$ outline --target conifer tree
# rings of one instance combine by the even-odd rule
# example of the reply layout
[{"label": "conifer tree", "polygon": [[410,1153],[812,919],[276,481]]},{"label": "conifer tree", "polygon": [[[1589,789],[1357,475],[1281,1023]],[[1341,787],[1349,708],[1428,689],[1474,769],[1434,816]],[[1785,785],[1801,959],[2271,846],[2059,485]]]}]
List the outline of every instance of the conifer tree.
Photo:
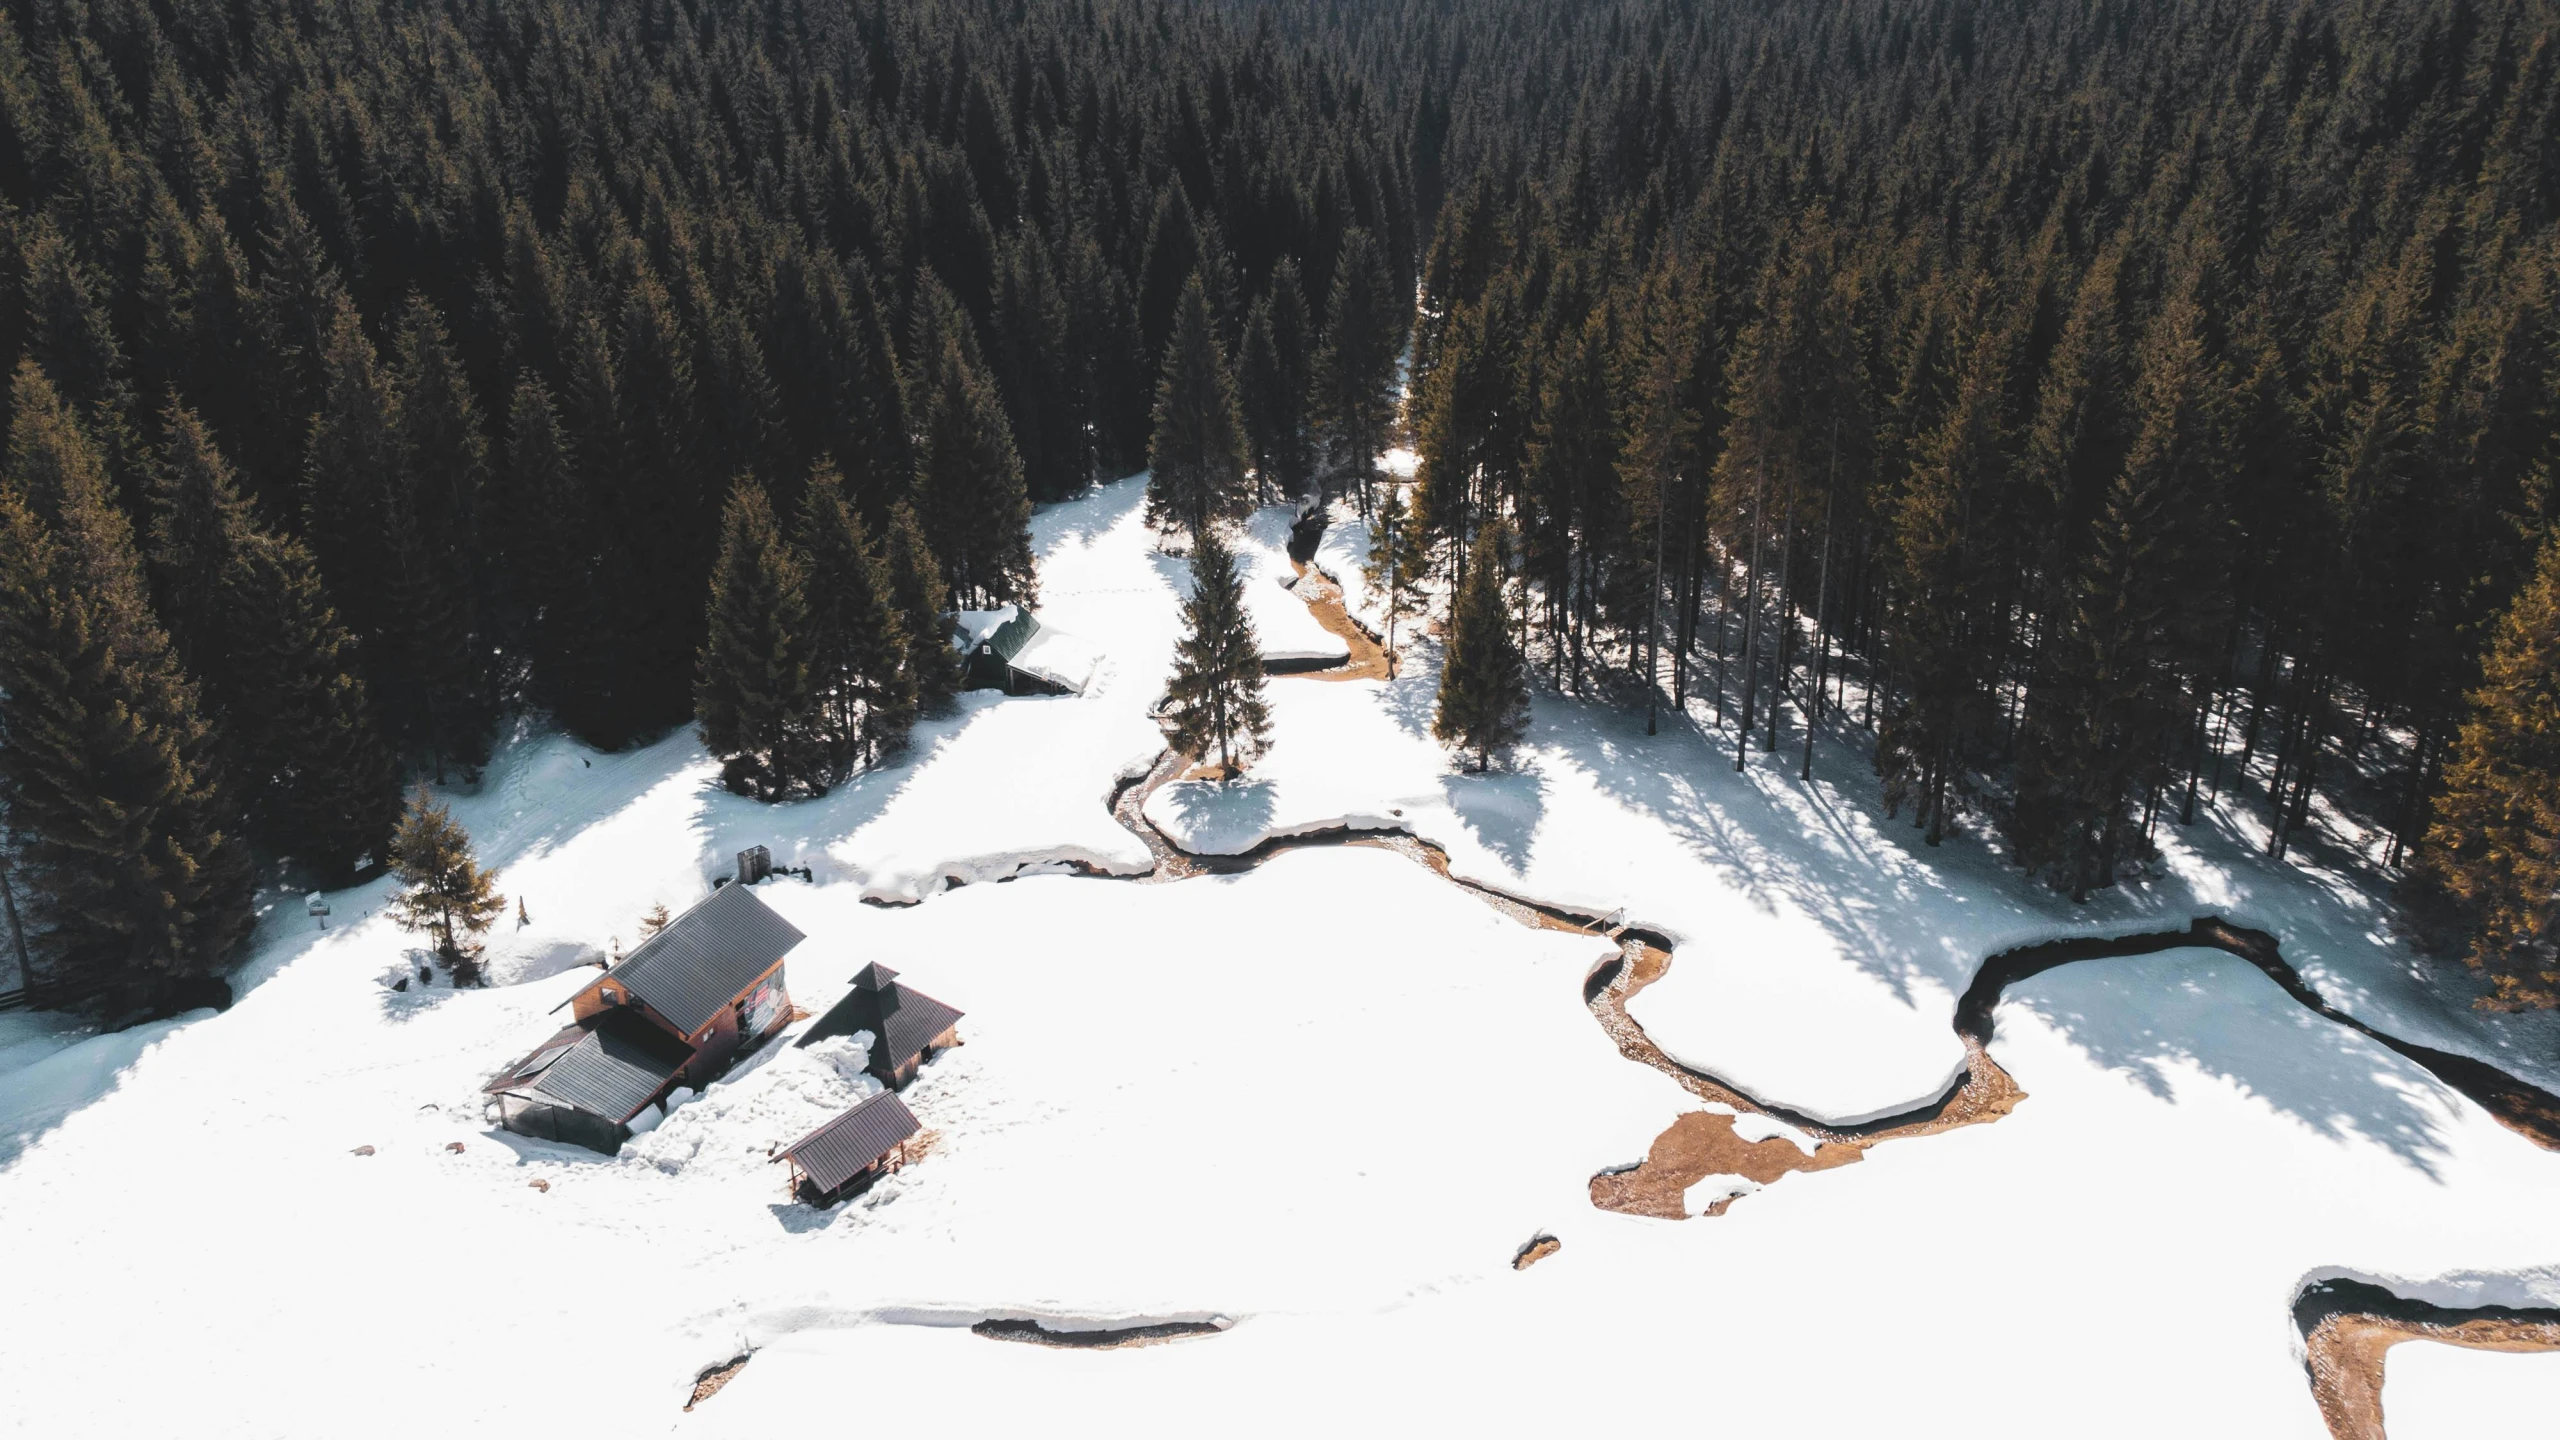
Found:
[{"label": "conifer tree", "polygon": [[148,600],[130,526],[115,506],[105,468],[84,430],[31,360],[14,378],[8,469],[0,490],[0,695],[0,803],[17,866],[17,900],[54,976],[73,987],[100,989],[115,1009],[198,1004],[204,980],[222,969],[252,925],[248,855],[224,823],[232,808],[215,774],[212,735]]},{"label": "conifer tree", "polygon": [[1394,623],[1399,618],[1419,615],[1425,608],[1424,584],[1433,563],[1426,533],[1405,507],[1400,485],[1388,484],[1378,504],[1371,525],[1371,542],[1362,567],[1372,591],[1379,596],[1388,619],[1389,645],[1392,650]]},{"label": "conifer tree", "polygon": [[1197,540],[1215,524],[1243,519],[1253,501],[1246,477],[1245,439],[1233,378],[1197,275],[1184,286],[1177,304],[1156,395],[1147,506],[1149,523],[1162,530],[1182,526]]},{"label": "conifer tree", "polygon": [[1404,342],[1409,305],[1398,303],[1386,263],[1373,236],[1362,228],[1345,234],[1327,307],[1322,347],[1315,358],[1313,384],[1315,414],[1336,472],[1349,474],[1366,514],[1376,458],[1384,449],[1395,407],[1394,384],[1396,360]]},{"label": "conifer tree", "polygon": [[1494,756],[1507,751],[1525,735],[1529,713],[1527,665],[1514,637],[1504,593],[1511,538],[1507,522],[1497,520],[1487,525],[1471,548],[1451,616],[1448,647],[1436,703],[1433,732],[1442,742],[1474,753],[1476,770],[1486,770]]},{"label": "conifer tree", "polygon": [[1284,422],[1279,413],[1279,367],[1269,296],[1256,299],[1249,310],[1236,366],[1239,412],[1245,428],[1247,461],[1253,473],[1257,503],[1271,503],[1279,477],[1279,450]]},{"label": "conifer tree", "polygon": [[336,619],[310,552],[299,541],[261,529],[226,460],[191,410],[173,404],[163,421],[163,460],[154,482],[151,560],[181,657],[200,684],[245,810],[245,832],[270,850],[295,856],[324,883],[340,880],[364,857],[380,857],[400,809],[399,782],[355,661],[356,640]]},{"label": "conifer tree", "polygon": [[897,607],[888,566],[844,495],[842,481],[831,462],[823,458],[810,470],[793,539],[808,562],[809,655],[817,718],[815,736],[824,783],[837,783],[883,753],[903,746],[918,703],[905,626]]},{"label": "conifer tree", "polygon": [[2536,571],[2501,620],[2446,769],[2444,786],[2424,852],[2424,867],[2468,908],[2472,922],[2467,961],[2488,974],[2495,989],[2489,1003],[2505,1009],[2560,1007],[2560,531],[2545,539]]},{"label": "conifer tree", "polygon": [[1029,533],[1030,504],[1008,424],[989,383],[953,325],[945,331],[938,361],[928,369],[930,389],[921,399],[923,413],[914,492],[916,510],[953,593],[969,606],[985,608],[1010,601],[1030,605],[1037,596]]},{"label": "conifer tree", "polygon": [[823,770],[817,746],[817,702],[812,688],[806,562],[781,534],[762,486],[743,476],[733,488],[723,521],[720,551],[713,570],[696,694],[698,726],[706,747],[723,760],[723,783],[734,792],[770,801],[810,788]]},{"label": "conifer tree", "polygon": [[606,689],[595,673],[599,636],[605,631],[597,570],[597,519],[591,515],[571,436],[539,375],[521,373],[511,398],[506,436],[502,540],[521,614],[521,643],[529,658],[528,693],[573,733],[592,742],[602,738],[605,722],[595,701]]},{"label": "conifer tree", "polygon": [[393,537],[401,567],[395,601],[402,657],[426,717],[424,737],[439,773],[448,759],[474,769],[484,759],[496,712],[496,694],[482,629],[483,565],[479,518],[487,481],[487,446],[472,391],[440,317],[423,298],[411,296],[398,336],[396,436],[404,471],[390,521],[410,526],[414,534]]},{"label": "conifer tree", "polygon": [[1207,760],[1214,752],[1224,779],[1235,779],[1268,742],[1269,722],[1260,649],[1244,604],[1242,579],[1222,538],[1212,529],[1196,540],[1190,563],[1193,590],[1182,606],[1186,632],[1178,647],[1166,705],[1174,747]]},{"label": "conifer tree", "polygon": [[431,935],[437,955],[459,986],[479,983],[478,959],[482,948],[477,938],[505,911],[506,899],[494,890],[495,873],[479,867],[468,834],[422,783],[412,794],[391,841],[390,867],[403,889],[390,902],[391,915],[403,930]]},{"label": "conifer tree", "polygon": [[1314,458],[1308,418],[1315,342],[1297,260],[1284,256],[1274,266],[1263,301],[1269,308],[1271,348],[1267,372],[1247,377],[1247,407],[1259,407],[1260,444],[1270,457],[1274,479],[1281,493],[1293,499],[1305,496],[1314,479]]},{"label": "conifer tree", "polygon": [[921,522],[912,507],[902,502],[892,509],[883,549],[893,601],[906,641],[905,683],[912,691],[919,709],[928,713],[939,710],[957,693],[962,676],[958,652],[952,643],[951,605],[941,566],[926,540]]},{"label": "conifer tree", "polygon": [[991,369],[1007,408],[1012,433],[1021,452],[1026,489],[1035,500],[1055,502],[1075,496],[1090,480],[1094,465],[1087,419],[1085,370],[1071,346],[1068,307],[1046,244],[1034,227],[1025,225],[1004,245],[1000,256]]}]

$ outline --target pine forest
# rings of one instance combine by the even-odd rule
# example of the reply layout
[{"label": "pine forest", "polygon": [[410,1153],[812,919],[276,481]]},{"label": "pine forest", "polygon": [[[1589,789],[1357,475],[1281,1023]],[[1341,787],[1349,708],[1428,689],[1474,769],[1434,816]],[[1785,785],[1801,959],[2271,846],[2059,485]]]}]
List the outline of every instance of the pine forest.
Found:
[{"label": "pine forest", "polygon": [[1665,712],[1706,705],[1730,762],[1814,771],[1816,734],[1871,737],[1870,791],[1927,845],[1967,832],[2070,898],[2142,882],[2169,831],[2214,806],[2252,809],[2274,861],[2346,815],[2442,963],[2486,968],[2503,1006],[2560,1004],[2560,758],[2547,735],[2560,650],[2560,13],[2546,0],[2051,0],[1158,3],[1154,0],[410,0],[390,5],[218,0],[10,0],[0,32],[0,324],[8,452],[0,478],[0,789],[11,944],[56,993],[126,1013],[183,1007],[236,957],[259,885],[328,885],[394,860],[410,786],[470,783],[513,725],[550,724],[610,751],[696,725],[733,791],[775,801],[820,795],[888,757],[960,684],[950,614],[1035,603],[1034,508],[1148,469],[1149,514],[1202,579],[1183,698],[1186,733],[1241,764],[1264,729],[1252,640],[1221,531],[1267,503],[1331,501],[1377,526],[1376,566],[1402,628],[1448,638],[1436,730],[1467,770],[1497,768],[1541,690]]}]

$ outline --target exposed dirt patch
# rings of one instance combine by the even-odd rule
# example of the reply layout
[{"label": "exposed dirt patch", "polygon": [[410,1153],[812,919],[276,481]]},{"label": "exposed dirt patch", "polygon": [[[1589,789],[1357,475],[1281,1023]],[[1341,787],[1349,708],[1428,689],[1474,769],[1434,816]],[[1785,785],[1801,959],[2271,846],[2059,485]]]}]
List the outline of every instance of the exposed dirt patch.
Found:
[{"label": "exposed dirt patch", "polygon": [[2296,1319],[2303,1332],[2313,1395],[2334,1440],[2385,1440],[2383,1389],[2386,1355],[2393,1346],[2412,1340],[2507,1352],[2560,1352],[2560,1310],[2523,1310],[2492,1306],[2458,1311],[2404,1299],[2379,1287],[2351,1281],[2331,1281],[2308,1288],[2296,1303]]},{"label": "exposed dirt patch", "polygon": [[1033,1319],[987,1319],[972,1325],[972,1332],[983,1337],[1071,1349],[1123,1349],[1159,1344],[1186,1338],[1223,1333],[1228,1324],[1217,1321],[1177,1321],[1108,1329],[1052,1329]]},{"label": "exposed dirt patch", "polygon": [[1554,1236],[1541,1233],[1525,1243],[1516,1254],[1512,1263],[1515,1271],[1524,1270],[1561,1249],[1561,1241]]},{"label": "exposed dirt patch", "polygon": [[[1784,1135],[1746,1142],[1735,1130],[1736,1115],[1713,1111],[1684,1113],[1652,1143],[1645,1161],[1631,1170],[1594,1175],[1589,1185],[1593,1205],[1621,1213],[1676,1219],[1687,1218],[1686,1191],[1711,1175],[1733,1175],[1765,1186],[1792,1172],[1826,1170],[1863,1159],[1863,1146],[1837,1141],[1819,1143],[1810,1155]],[[1703,1213],[1720,1216],[1735,1197],[1725,1197]]]},{"label": "exposed dirt patch", "polygon": [[1323,570],[1303,561],[1294,563],[1300,577],[1293,590],[1325,630],[1344,641],[1350,653],[1348,662],[1328,669],[1281,672],[1293,677],[1333,681],[1354,680],[1386,680],[1393,677],[1393,661],[1377,639],[1348,614],[1339,586]]},{"label": "exposed dirt patch", "polygon": [[706,1369],[699,1374],[690,1397],[683,1408],[688,1413],[725,1387],[745,1366],[752,1357],[752,1351],[737,1356],[731,1360]]}]

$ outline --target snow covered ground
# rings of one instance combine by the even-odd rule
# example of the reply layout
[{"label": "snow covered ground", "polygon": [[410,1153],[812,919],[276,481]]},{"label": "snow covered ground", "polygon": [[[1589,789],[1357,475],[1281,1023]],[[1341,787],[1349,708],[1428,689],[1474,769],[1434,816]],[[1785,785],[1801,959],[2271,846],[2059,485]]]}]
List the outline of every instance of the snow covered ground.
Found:
[{"label": "snow covered ground", "polygon": [[[920,729],[910,756],[819,801],[772,809],[727,796],[689,736],[610,756],[549,736],[513,741],[455,811],[531,918],[494,936],[492,989],[388,988],[413,964],[375,885],[337,894],[324,928],[286,899],[267,914],[235,1007],[103,1037],[42,1017],[0,1015],[0,1232],[10,1235],[0,1342],[13,1381],[0,1432],[34,1435],[447,1435],[455,1432],[758,1435],[836,1422],[957,1432],[1525,1433],[1617,1419],[1742,1434],[2319,1436],[2289,1309],[2306,1280],[2344,1272],[2451,1303],[2560,1301],[2560,1164],[2397,1055],[2307,1013],[2241,961],[2192,949],[2048,972],[2002,1005],[1994,1051],[2029,1097],[2000,1123],[1880,1146],[1855,1166],[1785,1177],[1717,1219],[1665,1223],[1594,1210],[1588,1177],[1634,1160],[1694,1099],[1617,1054],[1579,1000],[1600,941],[1520,927],[1400,856],[1377,850],[1290,851],[1245,875],[1136,886],[1050,871],[1142,872],[1148,852],[1107,815],[1110,789],[1150,757],[1185,565],[1153,548],[1131,480],[1037,516],[1043,615],[1104,654],[1085,696],[971,701]],[[1330,826],[1404,827],[1447,847],[1460,874],[1672,932],[1676,961],[1632,1008],[1665,1047],[1770,1099],[1837,1117],[1899,1109],[1953,1071],[1952,999],[1987,950],[2067,931],[2180,922],[2201,907],[2277,931],[2296,965],[2360,1017],[2548,1078],[2548,1022],[2491,1021],[2432,991],[2379,933],[2377,906],[2346,878],[2256,861],[2231,827],[2175,831],[2167,882],[2077,911],[2013,881],[1975,841],[1927,849],[1875,814],[1858,754],[1826,743],[1811,787],[1767,756],[1739,777],[1696,722],[1544,697],[1516,766],[1464,775],[1426,737],[1437,651],[1420,638],[1394,684],[1274,681],[1275,747],[1246,783],[1160,789],[1149,815],[1204,849]],[[925,1159],[833,1212],[789,1204],[768,1152],[865,1090],[847,1054],[769,1047],[614,1159],[495,1132],[476,1089],[557,1023],[550,1013],[656,902],[680,909],[753,843],[814,874],[759,890],[809,935],[787,969],[796,1000],[820,1009],[871,959],[966,1011],[963,1047],[930,1064],[907,1098],[934,1138]],[[2385,1396],[2396,1440],[2548,1422],[2560,1365],[2403,1345]],[[992,1342],[966,1327],[991,1316],[1086,1328],[1218,1317],[1225,1333],[1108,1354]],[[1277,584],[1287,512],[1264,511],[1247,533],[1250,572]],[[1358,527],[1340,526],[1319,557],[1359,603]],[[695,1412],[680,1410],[697,1372],[752,1350],[754,1361]],[[1525,1272],[1511,1258],[1540,1232],[1563,1247]]]}]

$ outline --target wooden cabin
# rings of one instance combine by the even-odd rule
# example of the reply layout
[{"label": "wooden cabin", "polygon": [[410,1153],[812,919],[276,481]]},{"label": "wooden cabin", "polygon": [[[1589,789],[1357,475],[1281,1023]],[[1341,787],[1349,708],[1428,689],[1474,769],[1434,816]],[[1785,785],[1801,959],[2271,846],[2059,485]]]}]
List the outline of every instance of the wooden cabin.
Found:
[{"label": "wooden cabin", "polygon": [[804,1047],[818,1040],[868,1030],[874,1037],[865,1069],[894,1089],[903,1089],[931,1056],[961,1044],[956,1027],[964,1013],[899,982],[895,970],[874,962],[858,973],[848,994],[816,1022],[798,1043]]},{"label": "wooden cabin", "polygon": [[878,1176],[898,1169],[904,1162],[907,1141],[920,1130],[920,1123],[896,1093],[883,1090],[824,1123],[773,1158],[791,1164],[793,1194],[805,1202],[822,1208],[858,1191]]},{"label": "wooden cabin", "polygon": [[737,1052],[783,1028],[791,1013],[782,960],[805,936],[741,885],[728,885],[689,909],[565,1002],[573,1023],[488,1085],[507,1129],[614,1153],[638,1115],[681,1084],[699,1090],[724,1072]]}]

